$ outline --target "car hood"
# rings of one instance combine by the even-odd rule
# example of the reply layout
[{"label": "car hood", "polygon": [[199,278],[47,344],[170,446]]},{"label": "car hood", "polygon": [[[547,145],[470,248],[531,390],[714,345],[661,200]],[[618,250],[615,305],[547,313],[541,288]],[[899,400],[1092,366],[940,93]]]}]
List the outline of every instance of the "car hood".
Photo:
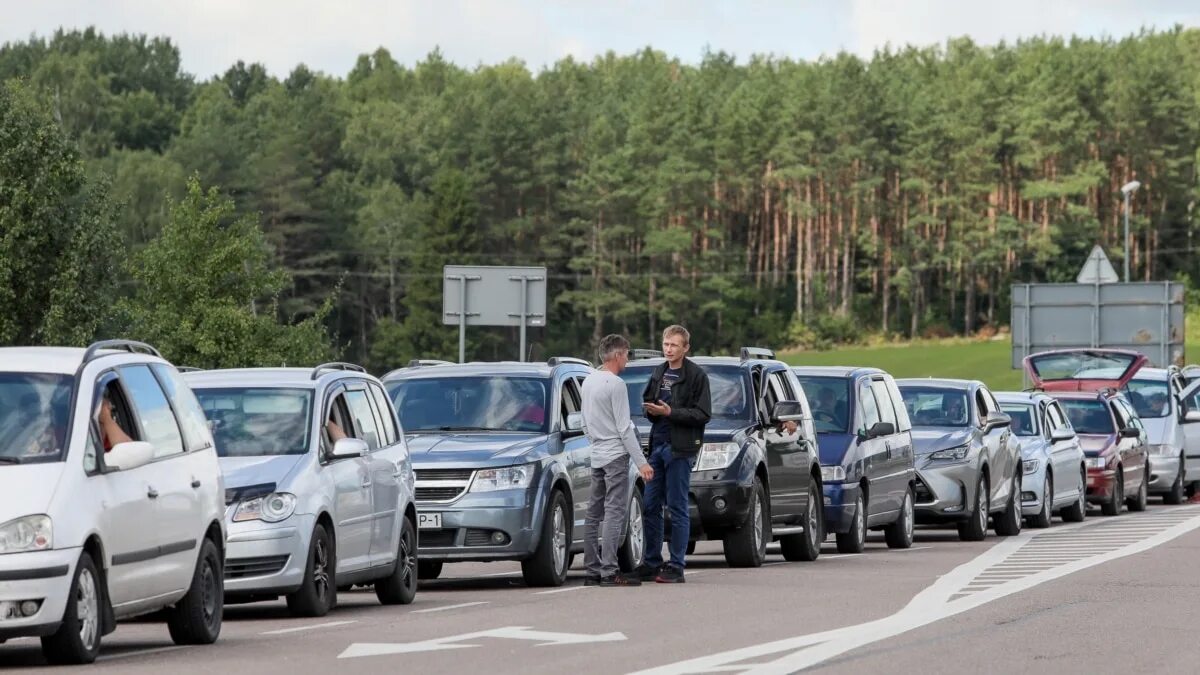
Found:
[{"label": "car hood", "polygon": [[1170,416],[1160,418],[1140,418],[1146,430],[1148,444],[1153,445],[1167,444],[1173,441],[1169,434],[1172,428]]},{"label": "car hood", "polygon": [[827,433],[818,433],[818,446],[821,466],[839,466],[844,464],[845,455],[855,439],[855,435],[849,434]]},{"label": "car hood", "polygon": [[[704,441],[709,442],[716,442],[729,441],[735,436],[751,427],[752,423],[746,420],[719,418],[713,418],[705,427]],[[643,417],[635,417],[633,420],[640,439],[644,440],[648,439],[651,429],[651,424]]]},{"label": "car hood", "polygon": [[918,428],[914,427],[911,432],[914,446],[914,454],[919,455],[926,455],[941,450],[949,449],[969,443],[972,435],[970,428]]},{"label": "car hood", "polygon": [[0,495],[4,495],[0,502],[0,524],[23,516],[47,513],[65,466],[65,461],[33,464],[0,466]]},{"label": "car hood", "polygon": [[263,456],[223,457],[218,460],[227,489],[234,489],[252,485],[271,483],[278,485],[283,483],[304,456],[300,455],[275,455]]},{"label": "car hood", "polygon": [[415,434],[408,435],[406,439],[415,469],[430,465],[493,466],[507,466],[525,462],[529,454],[544,444],[547,437],[541,434],[515,433],[480,433]]},{"label": "car hood", "polygon": [[1103,451],[1111,447],[1115,444],[1116,438],[1116,434],[1079,434],[1078,439],[1081,447],[1087,456],[1093,456],[1099,455]]}]

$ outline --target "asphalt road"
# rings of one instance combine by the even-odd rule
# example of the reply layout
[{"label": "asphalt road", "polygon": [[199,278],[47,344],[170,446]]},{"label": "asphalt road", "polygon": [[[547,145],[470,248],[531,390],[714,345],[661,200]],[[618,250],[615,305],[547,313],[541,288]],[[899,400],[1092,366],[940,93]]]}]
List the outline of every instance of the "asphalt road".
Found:
[{"label": "asphalt road", "polygon": [[[863,555],[838,555],[830,545],[816,563],[785,563],[776,551],[761,570],[730,569],[714,543],[702,543],[690,559],[687,584],[615,588],[584,588],[578,562],[566,587],[548,590],[524,588],[516,563],[448,565],[442,579],[424,583],[413,606],[382,608],[368,590],[341,594],[338,608],[322,619],[290,619],[282,602],[228,607],[220,642],[210,647],[175,647],[161,624],[149,620],[123,624],[105,639],[100,661],[88,671],[107,673],[211,672],[220,674],[273,672],[580,673],[794,672],[804,669],[825,673],[1105,672],[1200,671],[1200,649],[1194,637],[1200,623],[1200,506],[1166,507],[1154,503],[1148,512],[1104,519],[1095,511],[1084,524],[1025,531],[1020,537],[963,544],[951,529],[919,529],[913,549],[892,552],[875,536]],[[0,669],[45,668],[36,640],[14,640],[0,647]]]}]

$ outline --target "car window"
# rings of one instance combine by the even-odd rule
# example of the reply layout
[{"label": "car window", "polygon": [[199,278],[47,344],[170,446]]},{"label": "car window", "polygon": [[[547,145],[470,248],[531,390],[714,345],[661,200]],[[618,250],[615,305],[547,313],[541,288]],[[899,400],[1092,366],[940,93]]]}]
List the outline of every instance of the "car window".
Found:
[{"label": "car window", "polygon": [[1054,421],[1055,429],[1071,429],[1071,425],[1060,405],[1056,402],[1052,402],[1048,407],[1048,411]]},{"label": "car window", "polygon": [[912,426],[908,413],[899,389],[894,380],[890,377],[885,376],[884,381],[893,403],[898,424],[898,431],[903,432],[910,431]]},{"label": "car window", "polygon": [[1170,415],[1172,394],[1168,382],[1155,379],[1134,379],[1127,383],[1122,390],[1129,400],[1130,406],[1140,418],[1162,418]]},{"label": "car window", "polygon": [[798,398],[793,390],[784,370],[772,371],[769,375],[771,386],[775,389],[775,393],[777,400],[796,400]]},{"label": "car window", "polygon": [[363,390],[346,391],[344,398],[354,422],[355,437],[359,438],[365,442],[372,451],[381,447],[379,440],[380,436],[373,411],[367,397],[367,393]]},{"label": "car window", "polygon": [[1130,425],[1128,415],[1126,411],[1122,405],[1120,400],[1115,398],[1111,400],[1111,408],[1116,421],[1117,428],[1120,429]]},{"label": "car window", "polygon": [[892,424],[895,430],[898,426],[895,411],[888,391],[885,383],[879,380],[870,380],[870,387],[875,396],[880,421]]},{"label": "car window", "polygon": [[322,438],[328,448],[332,448],[335,441],[330,431],[330,424],[336,425],[348,437],[354,437],[354,431],[349,410],[343,393],[338,393],[329,404],[327,416],[321,421]]},{"label": "car window", "polygon": [[1011,417],[1010,429],[1014,435],[1022,437],[1030,437],[1038,435],[1037,415],[1035,413],[1035,406],[1023,403],[1003,403],[1000,410]]},{"label": "car window", "polygon": [[985,422],[989,411],[985,395],[982,389],[977,389],[975,395],[976,413],[978,417],[978,424],[982,426]]},{"label": "car window", "polygon": [[481,376],[425,377],[395,380],[387,383],[387,388],[397,410],[405,433],[438,432],[454,430],[475,431],[547,432],[547,414],[551,409],[549,392],[551,381],[541,377]]},{"label": "car window", "polygon": [[1107,405],[1103,401],[1096,399],[1067,399],[1060,402],[1074,430],[1080,434],[1101,434],[1106,435],[1114,432],[1114,418]]},{"label": "car window", "polygon": [[205,414],[192,390],[183,381],[176,369],[160,364],[155,364],[150,367],[158,377],[179,421],[186,449],[191,452],[212,447],[213,443]]},{"label": "car window", "polygon": [[369,388],[363,390],[365,394],[364,397],[371,411],[377,435],[377,442],[381,448],[392,444],[388,439],[384,426],[384,417],[374,400],[373,396],[370,392]]},{"label": "car window", "polygon": [[[35,373],[2,373],[0,377],[0,458],[22,463],[62,461],[68,434],[68,421],[73,378],[66,375]],[[0,467],[10,465],[5,461]]]},{"label": "car window", "polygon": [[395,411],[381,386],[371,381],[368,386],[373,400],[382,419],[382,431],[387,444],[391,445],[397,442],[400,436],[397,426],[397,421]]},{"label": "car window", "polygon": [[130,395],[136,416],[136,421],[141,431],[141,438],[154,446],[154,457],[159,458],[183,453],[184,447],[179,425],[161,386],[148,367],[144,365],[119,367],[122,381]]},{"label": "car window", "polygon": [[194,390],[205,414],[212,424],[217,453],[221,457],[300,455],[307,453],[310,447],[311,414],[313,389],[274,387],[242,387],[202,388]]},{"label": "car window", "polygon": [[967,391],[955,388],[907,384],[899,388],[914,427],[966,427],[969,423]]},{"label": "car window", "polygon": [[573,378],[568,378],[562,381],[561,390],[561,396],[560,409],[561,419],[564,423],[569,414],[579,412],[581,408],[581,398],[576,384]]},{"label": "car window", "polygon": [[864,379],[859,382],[857,399],[858,399],[860,417],[862,425],[860,429],[861,432],[869,431],[877,422],[881,421],[877,402],[873,393],[869,379]]}]

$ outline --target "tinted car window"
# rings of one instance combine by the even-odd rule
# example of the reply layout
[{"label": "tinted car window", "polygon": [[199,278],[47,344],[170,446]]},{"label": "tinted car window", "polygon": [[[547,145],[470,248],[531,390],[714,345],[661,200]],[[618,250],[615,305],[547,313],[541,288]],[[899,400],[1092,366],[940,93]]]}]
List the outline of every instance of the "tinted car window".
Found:
[{"label": "tinted car window", "polygon": [[388,445],[395,443],[399,438],[399,434],[395,412],[382,387],[373,382],[369,384],[369,389],[379,412],[383,419],[383,432]]},{"label": "tinted car window", "polygon": [[880,420],[883,422],[892,424],[894,429],[898,426],[894,409],[891,402],[889,393],[884,382],[877,380],[871,380],[871,389],[875,396],[879,412]]},{"label": "tinted car window", "polygon": [[380,447],[380,436],[375,417],[365,391],[361,390],[346,391],[345,397],[353,419],[357,437],[366,442],[369,448],[373,450]]},{"label": "tinted car window", "polygon": [[[713,418],[745,420],[751,417],[750,397],[744,371],[737,367],[703,366],[709,378],[712,413]],[[635,416],[644,416],[642,394],[653,372],[653,368],[627,368],[620,376],[626,383],[631,413]]]},{"label": "tinted car window", "polygon": [[286,455],[302,455],[308,451],[311,425],[312,392],[308,390],[277,388],[202,388],[194,390],[205,414],[212,423],[217,452],[222,457]]},{"label": "tinted car window", "polygon": [[914,426],[965,427],[969,425],[968,399],[966,390],[936,387],[904,386],[900,389],[909,416]]},{"label": "tinted car window", "polygon": [[1026,404],[1006,403],[1000,403],[1001,410],[1012,418],[1010,430],[1016,435],[1024,437],[1038,436],[1037,417],[1034,412],[1034,406]]},{"label": "tinted car window", "polygon": [[[387,387],[400,417],[401,425],[407,433],[465,430],[521,431],[547,433],[549,417],[549,381],[542,378],[523,377],[473,376],[408,379],[389,382]],[[641,405],[639,391],[638,410]]]},{"label": "tinted car window", "polygon": [[156,458],[184,452],[182,436],[174,414],[159,383],[146,365],[119,367],[122,379],[132,398],[142,433],[140,438],[154,445],[154,454]]},{"label": "tinted car window", "polygon": [[838,377],[823,377],[803,375],[796,375],[811,405],[817,433],[846,433],[849,425],[849,379]]},{"label": "tinted car window", "polygon": [[1100,400],[1087,400],[1067,399],[1060,402],[1072,426],[1078,434],[1111,434],[1115,432],[1113,420],[1106,403]]},{"label": "tinted car window", "polygon": [[865,379],[859,382],[858,393],[858,399],[862,423],[862,427],[861,431],[866,431],[872,428],[873,425],[881,421],[878,404],[871,389],[871,385],[870,380]]},{"label": "tinted car window", "polygon": [[0,458],[12,459],[12,462],[0,463],[0,470],[7,463],[58,461],[64,458],[72,383],[72,378],[66,375],[27,373],[1,373],[0,378]]},{"label": "tinted car window", "polygon": [[1170,401],[1171,397],[1169,382],[1159,380],[1145,380],[1133,379],[1123,389],[1133,409],[1140,418],[1160,418],[1167,417],[1171,411]]},{"label": "tinted car window", "polygon": [[210,447],[210,435],[205,414],[192,391],[174,369],[160,364],[150,366],[158,377],[170,401],[178,419],[187,450],[194,451]]}]

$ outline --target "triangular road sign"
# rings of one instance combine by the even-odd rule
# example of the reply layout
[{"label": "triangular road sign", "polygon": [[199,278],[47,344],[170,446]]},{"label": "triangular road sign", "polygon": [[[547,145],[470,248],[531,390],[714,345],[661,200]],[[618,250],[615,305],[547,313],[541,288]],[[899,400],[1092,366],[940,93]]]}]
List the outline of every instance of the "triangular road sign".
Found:
[{"label": "triangular road sign", "polygon": [[1115,283],[1119,282],[1119,277],[1101,246],[1095,245],[1076,279],[1078,283],[1094,284]]}]

